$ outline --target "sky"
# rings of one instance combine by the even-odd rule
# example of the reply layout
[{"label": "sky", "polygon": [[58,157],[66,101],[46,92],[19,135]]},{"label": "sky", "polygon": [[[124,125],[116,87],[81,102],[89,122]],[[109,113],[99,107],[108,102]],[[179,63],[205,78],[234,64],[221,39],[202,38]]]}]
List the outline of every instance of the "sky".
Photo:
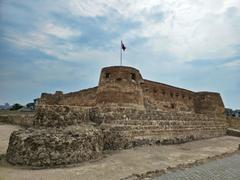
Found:
[{"label": "sky", "polygon": [[101,69],[106,66],[119,65],[120,51],[120,43],[122,39],[127,49],[123,54],[123,65],[138,68],[145,79],[156,81],[195,91],[208,91],[219,92],[223,99],[225,106],[234,109],[240,109],[240,0],[102,0],[43,0],[39,1],[33,0],[0,0],[0,104],[7,102],[25,104],[40,96],[42,92],[53,93],[59,89],[65,93],[91,87],[97,86]]}]

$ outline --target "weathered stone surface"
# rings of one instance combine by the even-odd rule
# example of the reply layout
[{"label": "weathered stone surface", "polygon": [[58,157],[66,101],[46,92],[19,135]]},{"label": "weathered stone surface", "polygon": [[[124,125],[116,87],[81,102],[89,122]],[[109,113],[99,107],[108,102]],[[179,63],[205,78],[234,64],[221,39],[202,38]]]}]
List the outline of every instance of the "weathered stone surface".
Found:
[{"label": "weathered stone surface", "polygon": [[87,108],[75,106],[62,106],[54,105],[56,106],[50,105],[52,106],[42,106],[37,108],[36,112],[36,116],[34,122],[34,126],[37,127],[41,127],[39,126],[46,127],[64,127],[72,125],[78,125],[85,122],[88,122],[90,117],[89,116],[89,109]]},{"label": "weathered stone surface", "polygon": [[213,113],[222,114],[224,111],[224,105],[219,93],[211,92],[193,92],[193,91],[173,86],[144,79],[139,71],[135,68],[122,66],[113,66],[111,67],[106,67],[102,69],[98,85],[97,87],[92,88],[70,93],[64,94],[58,91],[54,94],[43,93],[39,101],[39,105],[60,105],[71,106],[92,107],[100,105],[103,106],[109,105],[110,106],[114,105],[121,106],[133,107],[137,109],[153,109],[168,112],[187,112],[211,114]]},{"label": "weathered stone surface", "polygon": [[228,116],[227,119],[228,126],[231,128],[240,130],[240,118],[236,117],[232,117]]},{"label": "weathered stone surface", "polygon": [[40,167],[48,167],[60,165],[64,165],[77,163],[89,160],[98,158],[101,156],[103,147],[103,140],[102,133],[97,129],[93,127],[87,126],[78,126],[74,127],[69,127],[62,129],[50,128],[52,129],[38,129],[40,130],[33,129],[14,131],[11,135],[7,152],[7,159],[9,163],[24,165]]},{"label": "weathered stone surface", "polygon": [[[211,92],[195,92],[143,79],[140,73],[136,68],[117,66],[104,68],[101,73],[98,87],[93,88],[71,93],[64,94],[59,91],[54,94],[49,94],[43,93],[38,103],[34,124],[35,130],[18,131],[13,133],[10,140],[7,156],[8,161],[14,164],[22,164],[36,166],[51,166],[76,163],[96,158],[101,154],[102,150],[112,150],[123,149],[146,144],[172,144],[185,142],[200,139],[221,136],[226,134],[227,123],[226,118],[223,114],[224,106],[220,94]],[[89,125],[79,129],[84,124]],[[95,128],[91,125],[94,124]]]},{"label": "weathered stone surface", "polygon": [[235,129],[229,128],[227,130],[227,135],[233,136],[240,137],[240,130],[239,129]]},{"label": "weathered stone surface", "polygon": [[121,132],[115,131],[110,128],[107,129],[103,131],[104,137],[104,150],[115,150],[126,149],[132,147],[132,143],[131,139],[128,135],[128,132],[124,133],[125,132]]}]

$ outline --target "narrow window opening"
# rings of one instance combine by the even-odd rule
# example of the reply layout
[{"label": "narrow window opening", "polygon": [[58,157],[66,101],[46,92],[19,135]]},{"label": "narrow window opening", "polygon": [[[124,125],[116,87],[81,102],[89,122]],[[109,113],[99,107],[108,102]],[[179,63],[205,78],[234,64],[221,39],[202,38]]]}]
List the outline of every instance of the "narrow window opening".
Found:
[{"label": "narrow window opening", "polygon": [[175,107],[175,106],[172,102],[171,107],[173,110]]},{"label": "narrow window opening", "polygon": [[173,93],[170,93],[170,96],[173,97]]},{"label": "narrow window opening", "polygon": [[135,73],[131,73],[131,78],[132,80],[136,80],[136,74]]},{"label": "narrow window opening", "polygon": [[105,76],[105,78],[109,78],[110,77],[110,73],[106,73]]}]

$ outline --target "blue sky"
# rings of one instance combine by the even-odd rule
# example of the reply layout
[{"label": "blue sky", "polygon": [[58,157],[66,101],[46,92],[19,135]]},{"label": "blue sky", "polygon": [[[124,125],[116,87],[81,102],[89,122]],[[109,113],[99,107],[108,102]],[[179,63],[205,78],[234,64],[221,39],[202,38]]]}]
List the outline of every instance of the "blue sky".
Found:
[{"label": "blue sky", "polygon": [[54,93],[57,89],[66,92],[75,91],[97,85],[101,68],[106,66],[119,65],[119,56],[120,40],[124,40],[127,50],[123,56],[123,65],[132,66],[140,70],[144,78],[196,91],[215,91],[221,93],[225,106],[235,109],[240,107],[240,0],[128,0],[58,0],[54,1],[50,0],[0,0],[0,105],[6,102],[13,103],[18,102],[24,104],[30,102],[35,98],[40,96],[42,92]]}]

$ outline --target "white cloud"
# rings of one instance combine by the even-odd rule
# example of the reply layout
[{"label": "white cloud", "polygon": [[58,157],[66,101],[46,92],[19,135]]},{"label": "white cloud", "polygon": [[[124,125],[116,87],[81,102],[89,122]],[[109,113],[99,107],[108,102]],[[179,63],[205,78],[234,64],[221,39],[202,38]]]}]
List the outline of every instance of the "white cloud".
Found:
[{"label": "white cloud", "polygon": [[[105,26],[105,30],[114,29],[114,17],[116,21],[120,20],[116,18],[117,14],[127,20],[136,21],[141,23],[141,27],[128,30],[121,36],[127,41],[131,41],[143,37],[148,39],[148,43],[144,44],[147,48],[152,49],[155,54],[167,53],[168,54],[173,54],[175,58],[181,61],[191,61],[195,59],[202,59],[206,58],[211,59],[224,58],[237,55],[239,53],[232,47],[240,42],[240,28],[239,24],[240,18],[240,0],[211,0],[207,1],[193,0],[183,0],[179,1],[173,0],[134,0],[130,1],[116,0],[98,0],[94,1],[88,0],[83,2],[79,0],[74,0],[69,2],[68,7],[69,11],[78,16],[90,16],[88,17],[104,16],[113,18],[113,24],[110,24],[108,29]],[[155,14],[156,16],[161,12],[164,18],[158,17],[152,18]]]},{"label": "white cloud", "polygon": [[[240,43],[240,27],[239,23],[240,19],[240,0],[211,0],[207,1],[201,0],[183,0],[179,1],[173,0],[134,0],[130,1],[118,0],[84,0],[74,0],[70,1],[60,1],[54,5],[51,1],[51,6],[44,6],[44,14],[55,12],[66,14],[67,13],[73,15],[76,19],[80,16],[89,17],[96,17],[100,16],[107,17],[107,22],[103,23],[101,28],[107,31],[118,31],[118,25],[119,21],[139,22],[141,26],[127,29],[122,33],[121,37],[115,37],[112,42],[112,46],[118,45],[121,38],[130,43],[132,41],[142,38],[146,38],[146,42],[141,44],[142,48],[152,51],[153,56],[159,57],[163,54],[171,55],[174,61],[192,61],[196,59],[211,59],[224,58],[239,55],[239,52],[233,47]],[[38,30],[22,37],[16,37],[21,40],[17,43],[25,46],[26,42],[34,45],[32,47],[38,47],[48,54],[53,54],[58,57],[59,55],[63,58],[69,59],[76,56],[75,54],[80,54],[78,45],[74,45],[67,41],[64,45],[55,44],[49,40],[49,36],[53,36],[66,40],[70,38],[82,35],[81,32],[62,25],[47,22],[41,25]],[[68,52],[63,49],[67,47]],[[76,50],[79,52],[72,52]]]},{"label": "white cloud", "polygon": [[240,64],[240,60],[236,60],[234,61],[228,62],[224,64],[223,63],[223,67],[232,68],[239,68]]},{"label": "white cloud", "polygon": [[[238,25],[240,20],[240,10],[238,5],[237,7],[237,1],[240,5],[240,0],[232,1],[231,6],[235,7],[235,9],[227,9],[230,7],[230,3],[224,3],[224,1],[198,1],[198,3],[191,1],[162,1],[163,3],[159,5],[159,11],[164,12],[164,20],[157,22],[150,19],[143,12],[142,17],[142,26],[138,29],[133,30],[130,34],[125,36],[131,40],[135,38],[144,37],[149,40],[146,48],[152,49],[157,54],[163,52],[175,55],[175,59],[181,59],[181,61],[190,61],[196,59],[206,58],[210,59],[223,58],[236,55],[239,53],[233,46],[239,44],[240,40],[239,31],[240,33],[240,26]],[[231,14],[232,17],[228,17],[228,11],[232,10],[237,12]]]},{"label": "white cloud", "polygon": [[57,37],[57,38],[66,39],[76,36],[80,36],[81,35],[80,31],[75,30],[71,29],[68,27],[62,27],[52,23],[48,23],[46,24],[40,29],[40,33],[43,33]]},{"label": "white cloud", "polygon": [[[96,49],[78,45],[77,44],[73,45],[72,43],[65,40],[64,43],[56,43],[52,41],[50,36],[47,35],[50,33],[45,33],[45,31],[38,31],[23,35],[17,34],[13,34],[9,37],[4,37],[4,39],[14,44],[19,48],[24,49],[26,48],[31,49],[37,49],[42,52],[50,56],[52,56],[60,60],[65,61],[85,62],[89,61],[98,60],[100,64],[106,62],[107,62],[112,65],[112,59],[116,58],[116,54],[110,51],[103,51]],[[69,37],[65,35],[64,35],[65,38]],[[61,33],[61,37],[63,37],[62,35]],[[43,29],[42,27],[41,30]],[[53,32],[52,30],[51,33]]]}]

